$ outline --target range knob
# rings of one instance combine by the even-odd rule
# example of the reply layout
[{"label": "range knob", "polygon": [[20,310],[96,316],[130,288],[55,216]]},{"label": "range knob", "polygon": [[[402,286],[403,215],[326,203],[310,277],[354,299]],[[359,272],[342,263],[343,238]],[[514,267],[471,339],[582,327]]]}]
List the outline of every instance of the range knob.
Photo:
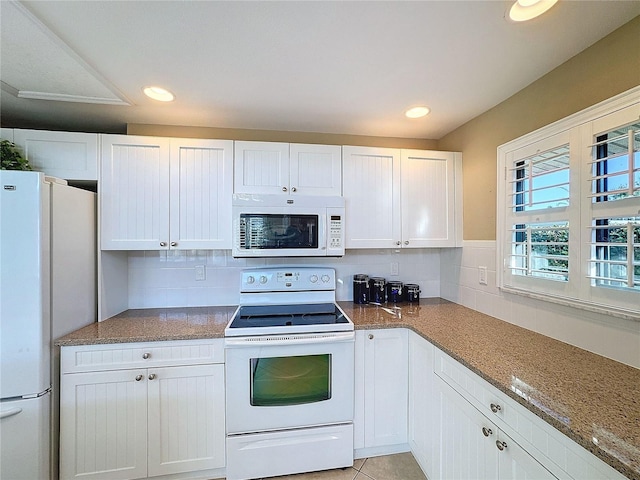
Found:
[{"label": "range knob", "polygon": [[318,280],[318,276],[314,274],[315,275],[311,275],[310,278],[311,283],[316,283]]},{"label": "range knob", "polygon": [[321,279],[323,283],[326,283],[330,281],[330,276],[325,274],[326,275],[322,275]]},{"label": "range knob", "polygon": [[255,282],[255,278],[252,276],[248,276],[246,280],[246,283],[249,284],[253,284]]},{"label": "range knob", "polygon": [[262,284],[266,284],[268,280],[266,276],[265,277],[264,275],[260,277],[260,283]]}]

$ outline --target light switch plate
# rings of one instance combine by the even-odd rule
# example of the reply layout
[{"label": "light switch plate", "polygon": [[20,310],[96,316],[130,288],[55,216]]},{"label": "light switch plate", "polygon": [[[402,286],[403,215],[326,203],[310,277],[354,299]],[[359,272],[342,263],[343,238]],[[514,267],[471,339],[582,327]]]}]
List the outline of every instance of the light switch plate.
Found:
[{"label": "light switch plate", "polygon": [[203,265],[196,265],[195,268],[195,280],[198,281],[204,281],[206,278],[206,273],[205,266]]},{"label": "light switch plate", "polygon": [[487,285],[487,267],[485,266],[479,266],[478,269],[478,280],[479,284],[483,285]]}]

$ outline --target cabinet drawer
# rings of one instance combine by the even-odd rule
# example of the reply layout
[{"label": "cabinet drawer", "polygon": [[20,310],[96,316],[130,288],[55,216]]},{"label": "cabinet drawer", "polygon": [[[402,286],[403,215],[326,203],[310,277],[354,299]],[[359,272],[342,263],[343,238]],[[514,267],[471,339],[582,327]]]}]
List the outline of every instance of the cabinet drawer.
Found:
[{"label": "cabinet drawer", "polygon": [[214,340],[199,340],[172,342],[155,342],[120,344],[90,345],[66,347],[61,347],[61,374],[71,373],[138,368],[219,363],[224,363],[224,346],[222,338]]}]

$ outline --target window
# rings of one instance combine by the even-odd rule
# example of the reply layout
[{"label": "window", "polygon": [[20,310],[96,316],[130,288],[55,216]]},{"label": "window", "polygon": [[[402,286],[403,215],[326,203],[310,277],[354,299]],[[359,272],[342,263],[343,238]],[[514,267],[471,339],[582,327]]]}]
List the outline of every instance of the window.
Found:
[{"label": "window", "polygon": [[498,231],[499,285],[503,290],[630,318],[640,318],[640,183],[640,86],[610,100],[499,147],[498,152],[499,183],[498,188]]}]

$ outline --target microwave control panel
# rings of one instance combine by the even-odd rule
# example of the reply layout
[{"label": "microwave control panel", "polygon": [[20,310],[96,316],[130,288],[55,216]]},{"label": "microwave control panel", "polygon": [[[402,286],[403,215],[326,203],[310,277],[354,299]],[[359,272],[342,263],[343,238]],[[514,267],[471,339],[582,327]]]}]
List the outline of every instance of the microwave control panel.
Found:
[{"label": "microwave control panel", "polygon": [[333,209],[328,209],[327,215],[328,225],[328,233],[327,252],[330,256],[333,251],[340,255],[344,255],[344,210],[334,212],[330,211]]}]

